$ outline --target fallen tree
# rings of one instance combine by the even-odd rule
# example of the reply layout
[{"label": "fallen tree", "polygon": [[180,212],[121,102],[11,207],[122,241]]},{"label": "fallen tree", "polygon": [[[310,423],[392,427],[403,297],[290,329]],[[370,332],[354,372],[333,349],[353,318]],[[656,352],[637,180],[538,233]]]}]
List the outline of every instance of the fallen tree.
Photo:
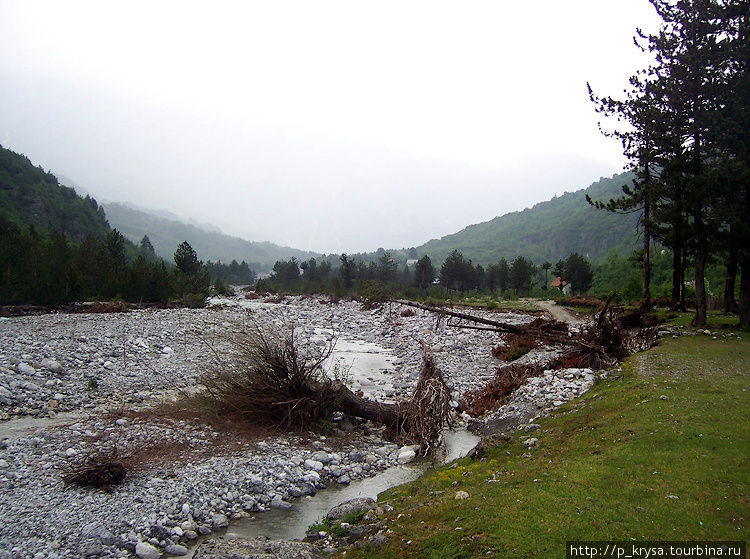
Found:
[{"label": "fallen tree", "polygon": [[233,329],[231,336],[224,338],[226,345],[221,352],[214,344],[210,346],[216,358],[216,368],[204,374],[199,381],[203,388],[199,393],[188,397],[190,404],[216,416],[289,430],[309,430],[332,418],[336,411],[387,426],[386,436],[403,444],[419,444],[424,455],[440,445],[443,427],[449,422],[451,394],[442,374],[426,346],[422,344],[422,370],[411,400],[394,403],[387,403],[371,400],[349,389],[342,380],[328,375],[325,366],[334,348],[334,343],[321,347],[308,341],[296,339],[293,327],[284,332],[267,328],[253,322]]}]

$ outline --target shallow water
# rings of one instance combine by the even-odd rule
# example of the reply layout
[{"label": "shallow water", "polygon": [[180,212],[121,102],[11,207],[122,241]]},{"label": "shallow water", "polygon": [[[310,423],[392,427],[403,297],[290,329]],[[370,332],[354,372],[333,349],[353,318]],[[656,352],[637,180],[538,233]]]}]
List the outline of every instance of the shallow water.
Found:
[{"label": "shallow water", "polygon": [[[369,478],[356,481],[346,486],[332,486],[311,497],[306,497],[294,502],[292,508],[285,510],[272,509],[232,523],[225,537],[239,537],[248,538],[263,536],[278,540],[302,539],[308,527],[324,517],[331,508],[345,501],[358,497],[369,497],[376,498],[379,493],[396,486],[416,480],[423,473],[433,465],[428,462],[392,467]],[[439,462],[448,462],[463,456],[477,444],[479,438],[464,429],[453,431],[445,431],[444,436],[446,444],[446,452]]]}]

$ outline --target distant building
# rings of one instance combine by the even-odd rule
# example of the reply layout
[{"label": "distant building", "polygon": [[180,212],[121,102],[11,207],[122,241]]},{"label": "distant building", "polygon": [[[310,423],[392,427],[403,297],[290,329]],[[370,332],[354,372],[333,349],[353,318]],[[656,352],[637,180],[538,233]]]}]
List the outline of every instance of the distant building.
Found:
[{"label": "distant building", "polygon": [[550,284],[550,287],[554,287],[559,289],[563,294],[567,295],[571,295],[572,291],[572,285],[571,283],[561,279],[560,277],[555,277]]}]

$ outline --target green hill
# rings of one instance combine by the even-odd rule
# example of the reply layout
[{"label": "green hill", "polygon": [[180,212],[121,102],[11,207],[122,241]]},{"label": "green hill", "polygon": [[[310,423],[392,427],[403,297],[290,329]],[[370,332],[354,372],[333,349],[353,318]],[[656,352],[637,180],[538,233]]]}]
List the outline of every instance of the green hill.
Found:
[{"label": "green hill", "polygon": [[74,189],[61,185],[56,177],[40,167],[35,167],[27,157],[0,146],[0,215],[23,228],[33,225],[37,229],[61,232],[70,239],[79,241],[88,234],[101,239],[107,234],[109,227],[103,210],[94,199],[88,196],[82,198],[77,195]]},{"label": "green hill", "polygon": [[573,252],[577,252],[593,260],[604,258],[613,248],[622,254],[628,254],[638,246],[636,227],[638,214],[618,215],[593,208],[586,201],[585,197],[588,193],[594,200],[605,200],[622,195],[621,186],[630,183],[634,177],[630,172],[597,181],[584,190],[568,193],[519,212],[509,213],[486,222],[469,226],[457,233],[429,241],[415,250],[419,256],[427,254],[435,261],[440,262],[454,249],[458,249],[475,263],[484,265],[496,263],[502,256],[509,260],[520,254],[537,262],[547,260],[553,263]]},{"label": "green hill", "polygon": [[157,254],[167,259],[171,259],[176,246],[186,239],[197,253],[200,259],[228,263],[233,260],[246,261],[254,271],[269,271],[277,260],[285,260],[295,256],[299,261],[320,255],[287,247],[283,247],[267,242],[253,242],[172,219],[122,203],[109,203],[104,206],[109,222],[133,242],[139,243],[144,235],[148,236]]}]

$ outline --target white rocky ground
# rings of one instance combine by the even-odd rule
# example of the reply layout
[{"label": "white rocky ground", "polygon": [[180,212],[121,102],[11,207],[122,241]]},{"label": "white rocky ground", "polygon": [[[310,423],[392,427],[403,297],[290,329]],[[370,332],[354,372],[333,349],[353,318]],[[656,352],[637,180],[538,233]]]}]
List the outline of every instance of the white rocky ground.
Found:
[{"label": "white rocky ground", "polygon": [[[0,559],[106,556],[158,557],[159,549],[178,556],[200,535],[226,526],[228,519],[272,507],[288,507],[291,498],[310,494],[332,483],[344,483],[373,474],[398,462],[399,448],[380,439],[376,430],[361,436],[271,437],[251,445],[228,444],[226,437],[205,426],[172,419],[155,419],[127,412],[194,385],[198,376],[212,366],[213,356],[208,346],[243,319],[281,326],[296,325],[297,334],[321,345],[333,333],[339,340],[334,359],[349,363],[352,386],[380,399],[407,396],[417,380],[421,363],[419,339],[428,343],[456,396],[491,379],[499,362],[489,355],[498,338],[493,332],[454,329],[438,323],[433,315],[417,309],[415,316],[400,317],[401,306],[365,312],[354,302],[331,303],[313,298],[290,298],[278,305],[238,299],[213,301],[213,309],[147,310],[118,314],[54,314],[0,320],[0,412],[6,421],[0,423]],[[60,477],[72,460],[115,447],[125,455],[141,449],[136,461],[142,464],[110,493],[64,486]],[[548,374],[524,387],[538,414],[587,389],[593,376],[587,371]],[[46,426],[32,433],[28,417],[53,417],[63,411],[77,412],[68,426]],[[519,324],[532,320],[530,316],[493,313],[493,318]]]}]

